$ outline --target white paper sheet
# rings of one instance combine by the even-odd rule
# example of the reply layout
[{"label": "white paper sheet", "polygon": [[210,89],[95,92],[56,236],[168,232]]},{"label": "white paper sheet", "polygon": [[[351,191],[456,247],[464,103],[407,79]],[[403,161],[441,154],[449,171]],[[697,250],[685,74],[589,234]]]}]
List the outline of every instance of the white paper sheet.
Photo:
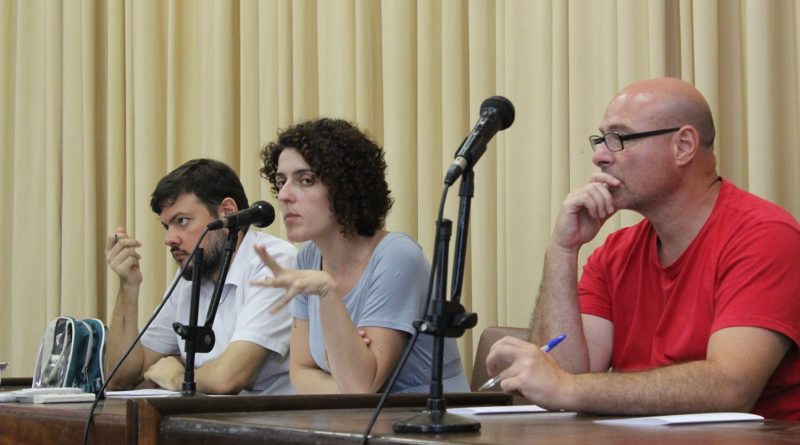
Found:
[{"label": "white paper sheet", "polygon": [[596,420],[595,423],[615,425],[640,426],[655,426],[678,425],[705,423],[734,422],[750,422],[759,421],[763,422],[764,418],[758,415],[748,413],[726,412],[717,412],[715,413],[701,413],[695,414],[673,415],[628,418],[601,420]]},{"label": "white paper sheet", "polygon": [[178,396],[180,393],[175,391],[171,391],[162,389],[139,389],[141,390],[118,391],[106,391],[106,397],[111,398],[115,398],[160,397]]},{"label": "white paper sheet", "polygon": [[460,415],[474,415],[497,414],[503,414],[547,412],[547,410],[536,405],[510,405],[506,406],[484,406],[470,407],[448,408],[447,412]]}]

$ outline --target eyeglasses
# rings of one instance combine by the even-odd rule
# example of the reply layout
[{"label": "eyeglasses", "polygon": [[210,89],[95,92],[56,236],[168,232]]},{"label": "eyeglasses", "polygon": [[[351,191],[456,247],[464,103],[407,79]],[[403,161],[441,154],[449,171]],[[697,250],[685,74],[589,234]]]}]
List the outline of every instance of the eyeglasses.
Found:
[{"label": "eyeglasses", "polygon": [[679,130],[681,127],[662,129],[636,133],[626,134],[615,132],[611,132],[607,133],[602,136],[593,135],[588,138],[593,152],[596,152],[598,144],[604,144],[609,151],[613,152],[617,152],[624,149],[624,141],[637,139],[660,135]]}]

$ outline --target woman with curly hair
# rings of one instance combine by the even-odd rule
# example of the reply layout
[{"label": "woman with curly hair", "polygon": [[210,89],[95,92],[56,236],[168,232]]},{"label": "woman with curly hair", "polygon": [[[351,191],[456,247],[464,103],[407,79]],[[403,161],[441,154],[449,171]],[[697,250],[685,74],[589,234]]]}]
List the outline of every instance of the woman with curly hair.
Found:
[{"label": "woman with curly hair", "polygon": [[[259,281],[259,285],[286,288],[286,295],[271,310],[276,312],[291,301],[290,310],[294,318],[291,332],[290,379],[297,393],[372,393],[382,390],[414,329],[411,322],[421,317],[426,296],[429,266],[419,245],[407,234],[383,230],[385,218],[392,204],[387,182],[382,149],[357,128],[344,120],[319,119],[295,125],[281,132],[276,140],[263,149],[261,174],[271,183],[279,201],[289,240],[304,243],[297,257],[298,270],[282,268],[261,248],[255,248],[263,261],[275,273],[275,278]],[[431,372],[432,337],[421,334],[393,389],[398,392],[428,392]],[[446,341],[443,379],[445,391],[469,391],[454,338]]]}]

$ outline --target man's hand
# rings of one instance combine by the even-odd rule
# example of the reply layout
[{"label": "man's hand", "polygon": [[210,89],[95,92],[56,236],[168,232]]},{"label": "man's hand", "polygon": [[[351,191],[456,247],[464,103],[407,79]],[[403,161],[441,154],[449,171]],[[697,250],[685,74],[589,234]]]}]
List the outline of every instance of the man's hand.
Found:
[{"label": "man's hand", "polygon": [[181,390],[185,369],[182,363],[174,356],[167,356],[162,358],[150,367],[144,374],[144,378],[155,383],[160,387],[168,390],[177,391]]},{"label": "man's hand", "polygon": [[561,369],[555,360],[548,354],[540,350],[539,346],[532,344],[511,336],[507,336],[495,343],[491,348],[486,361],[488,374],[494,376],[500,373],[502,380],[499,384],[505,393],[520,393],[527,399],[547,409],[562,409],[565,405],[565,400],[568,395],[573,375]]},{"label": "man's hand", "polygon": [[106,261],[111,268],[119,277],[122,285],[134,286],[138,287],[141,283],[143,279],[139,263],[141,258],[136,248],[141,247],[141,243],[133,238],[130,238],[124,228],[119,228],[114,235],[107,237],[105,249]]},{"label": "man's hand", "polygon": [[596,236],[603,223],[617,211],[614,205],[613,198],[609,190],[621,185],[620,181],[607,173],[601,172],[596,172],[590,178],[587,184],[569,193],[563,202],[554,230],[551,245],[566,251],[575,251]]}]

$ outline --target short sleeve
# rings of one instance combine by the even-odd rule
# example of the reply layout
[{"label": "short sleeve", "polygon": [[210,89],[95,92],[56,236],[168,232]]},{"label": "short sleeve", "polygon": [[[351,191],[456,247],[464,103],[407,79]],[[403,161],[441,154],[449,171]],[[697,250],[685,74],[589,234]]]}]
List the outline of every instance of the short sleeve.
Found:
[{"label": "short sleeve", "polygon": [[720,257],[718,284],[712,331],[733,326],[754,326],[767,328],[782,333],[800,347],[800,304],[796,303],[800,295],[800,233],[794,228],[784,223],[770,222],[760,224],[738,233],[735,241],[729,242],[728,247]]},{"label": "short sleeve", "polygon": [[[238,311],[234,330],[230,341],[248,341],[259,345],[279,354],[284,357],[288,354],[289,342],[288,335],[290,322],[290,315],[285,311],[279,311],[273,314],[269,310],[286,292],[281,288],[268,288],[251,285],[250,281],[267,276],[272,276],[271,271],[257,259],[248,271],[236,291],[242,293],[240,298],[242,304]],[[277,262],[286,268],[294,265],[294,255],[277,250],[273,247],[270,252]]]},{"label": "short sleeve", "polygon": [[608,320],[612,320],[612,314],[611,297],[606,279],[607,274],[604,271],[603,259],[604,257],[603,245],[590,255],[583,269],[583,273],[578,285],[579,303],[581,313],[596,316]]},{"label": "short sleeve", "polygon": [[155,352],[165,355],[178,355],[180,351],[176,334],[172,327],[172,323],[177,319],[177,299],[174,295],[170,300],[165,303],[161,311],[156,317],[141,338],[142,345]]},{"label": "short sleeve", "polygon": [[414,330],[412,323],[421,316],[427,287],[428,265],[419,245],[408,236],[399,234],[383,246],[376,256],[369,282],[366,291],[368,295],[358,322],[358,327],[368,327],[372,326],[389,328],[413,334]]}]

